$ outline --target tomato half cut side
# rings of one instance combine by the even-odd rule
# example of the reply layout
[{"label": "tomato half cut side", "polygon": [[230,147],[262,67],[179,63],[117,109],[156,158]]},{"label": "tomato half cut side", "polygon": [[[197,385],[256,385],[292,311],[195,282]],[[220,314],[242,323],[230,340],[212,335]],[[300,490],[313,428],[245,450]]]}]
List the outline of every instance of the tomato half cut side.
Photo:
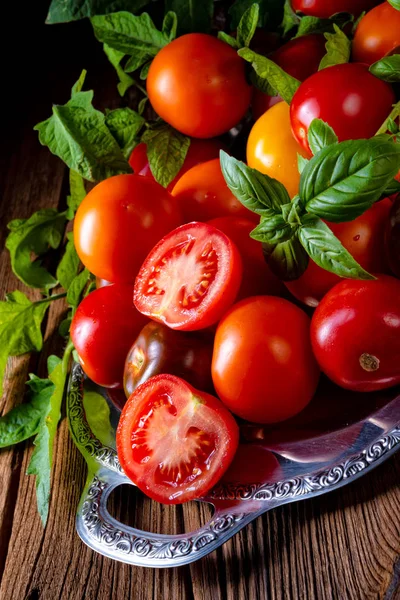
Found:
[{"label": "tomato half cut side", "polygon": [[211,225],[194,222],[177,228],[161,240],[148,255],[137,276],[134,291],[134,302],[137,309],[154,320],[161,322],[174,329],[183,330],[195,330],[209,327],[218,321],[235,300],[241,283],[242,275],[242,262],[238,249],[226,235]]},{"label": "tomato half cut side", "polygon": [[117,448],[119,460],[126,475],[145,493],[154,500],[169,504],[183,503],[203,496],[213,487],[226,471],[233,459],[238,446],[239,436],[238,426],[233,417],[218,399],[206,393],[196,390],[180,378],[170,375],[157,375],[138,387],[128,400],[123,410],[117,432]]}]

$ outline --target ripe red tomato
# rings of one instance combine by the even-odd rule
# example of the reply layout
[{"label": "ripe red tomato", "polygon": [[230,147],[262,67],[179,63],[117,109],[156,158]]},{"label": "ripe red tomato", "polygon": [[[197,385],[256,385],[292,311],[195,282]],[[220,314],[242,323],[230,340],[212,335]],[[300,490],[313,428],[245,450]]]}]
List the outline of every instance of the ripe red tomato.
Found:
[{"label": "ripe red tomato", "polygon": [[242,282],[237,299],[241,299],[252,296],[261,295],[279,295],[282,289],[282,285],[280,281],[272,272],[266,263],[264,259],[261,243],[250,237],[250,233],[254,228],[254,223],[246,219],[234,217],[219,217],[208,222],[209,224],[223,232],[234,242],[240,253],[243,265],[243,273]]},{"label": "ripe red tomato", "polygon": [[183,503],[202,496],[214,486],[224,473],[233,459],[238,446],[239,432],[238,427],[233,417],[217,398],[195,389],[183,380],[171,375],[158,375],[150,379],[139,387],[129,398],[123,410],[117,432],[117,449],[120,462],[125,473],[142,491],[155,500],[169,504]]},{"label": "ripe red tomato", "polygon": [[185,221],[206,221],[215,218],[228,215],[247,218],[256,222],[260,219],[252,212],[245,208],[229,189],[222,174],[219,158],[195,166],[188,171],[179,179],[172,192],[177,201]]},{"label": "ripe red tomato", "polygon": [[391,208],[387,226],[385,238],[386,244],[386,254],[390,267],[390,268],[395,275],[400,278],[400,193],[395,200]]},{"label": "ripe red tomato", "polygon": [[389,84],[374,77],[368,70],[368,65],[356,63],[348,63],[333,66],[322,70],[308,78],[298,89],[293,97],[290,109],[291,124],[294,135],[307,151],[311,153],[307,138],[308,128],[313,119],[318,118],[328,123],[334,130],[340,141],[351,139],[359,139],[370,138],[375,134],[390,112],[395,99],[393,89]]},{"label": "ripe red tomato", "polygon": [[[325,47],[326,41],[325,37],[321,34],[311,34],[298,37],[291,40],[269,55],[269,58],[277,64],[286,72],[300,81],[303,81],[318,70],[319,64],[326,51]],[[282,101],[281,96],[270,96],[261,92],[260,90],[254,89],[252,103],[252,110],[254,118],[257,119],[269,108],[278,102]]]},{"label": "ripe red tomato", "polygon": [[369,65],[379,60],[400,45],[400,11],[391,6],[388,2],[384,2],[371,10],[362,18],[357,27],[352,44],[352,57],[354,61],[365,63]]},{"label": "ripe red tomato", "polygon": [[192,330],[206,328],[217,322],[234,301],[240,287],[242,275],[242,264],[239,252],[236,247],[224,233],[207,224],[194,222],[179,227],[160,241],[149,254],[140,270],[135,282],[134,301],[138,310],[156,321],[164,323],[173,329]]},{"label": "ripe red tomato", "polygon": [[293,10],[301,12],[305,15],[323,18],[328,18],[337,13],[343,12],[347,12],[356,16],[360,15],[364,11],[368,10],[377,4],[381,0],[291,0]]},{"label": "ripe red tomato", "polygon": [[387,275],[380,275],[377,280],[360,281],[356,280],[346,280],[338,284],[328,292],[317,308],[312,318],[311,335],[313,350],[321,368],[332,381],[345,388],[355,391],[364,392],[384,389],[400,383],[400,281]]},{"label": "ripe red tomato", "polygon": [[270,296],[259,296],[244,300],[233,306],[219,323],[215,337],[212,367],[212,375],[215,388],[219,397],[232,412],[247,420],[263,423],[274,423],[290,418],[302,410],[312,398],[317,387],[319,376],[319,369],[312,352],[309,334],[310,320],[302,310],[286,300]]},{"label": "ripe red tomato", "polygon": [[84,199],[77,211],[74,223],[74,241],[77,252],[84,265],[99,278],[112,282],[133,283],[143,260],[151,249],[162,237],[182,223],[181,215],[175,201],[167,191],[159,184],[146,178],[135,175],[118,175],[103,181],[95,186]]},{"label": "ripe red tomato", "polygon": [[194,33],[181,36],[160,50],[151,65],[147,80],[147,89],[150,101],[154,109],[162,119],[186,135],[199,138],[211,138],[226,132],[238,123],[245,114],[249,106],[251,97],[251,86],[247,83],[245,73],[245,64],[234,49],[227,44],[210,35]]},{"label": "ripe red tomato", "polygon": [[124,363],[130,347],[147,320],[133,305],[133,286],[114,284],[96,290],[89,294],[79,305],[72,321],[71,328],[71,337],[80,358],[83,369],[89,378],[98,384],[107,387],[121,387],[123,379]]},{"label": "ripe red tomato", "polygon": [[[374,205],[362,215],[352,221],[343,223],[328,223],[329,227],[359,264],[370,273],[379,272],[386,272],[388,268],[385,252],[385,230],[389,217],[392,202],[387,198]],[[342,280],[340,277],[317,266],[315,262],[310,259],[307,269],[301,277],[296,280],[284,283],[290,292],[299,300],[312,307],[317,306],[323,297],[331,288]]]}]

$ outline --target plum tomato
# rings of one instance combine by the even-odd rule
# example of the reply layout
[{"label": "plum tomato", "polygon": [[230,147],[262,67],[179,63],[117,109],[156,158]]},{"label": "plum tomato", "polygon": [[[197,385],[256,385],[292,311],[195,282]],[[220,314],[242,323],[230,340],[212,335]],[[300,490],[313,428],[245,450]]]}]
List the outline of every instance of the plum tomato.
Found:
[{"label": "plum tomato", "polygon": [[395,200],[391,208],[387,225],[385,237],[386,247],[386,254],[389,264],[391,270],[396,276],[400,278],[400,193]]},{"label": "plum tomato", "polygon": [[80,358],[82,367],[88,377],[96,383],[105,387],[118,387],[122,386],[125,359],[130,347],[147,320],[135,307],[133,303],[133,286],[114,284],[96,290],[89,294],[79,305],[73,318],[71,326],[71,338]]},{"label": "plum tomato", "polygon": [[218,321],[235,300],[240,287],[242,276],[242,262],[238,249],[225,234],[210,225],[194,222],[179,227],[160,241],[149,254],[140,270],[135,283],[134,302],[138,310],[156,321],[161,322],[174,329],[187,330],[195,330],[209,327]]},{"label": "plum tomato", "polygon": [[247,144],[247,162],[249,166],[258,170],[281,182],[286,188],[291,198],[298,193],[300,177],[297,161],[298,153],[304,157],[309,156],[293,136],[290,123],[290,108],[286,103],[282,102],[273,106],[256,121],[251,130]]},{"label": "plum tomato", "polygon": [[124,390],[128,398],[138,386],[153,376],[164,373],[168,373],[180,377],[198,389],[209,391],[213,390],[211,374],[211,367],[213,340],[212,332],[186,332],[176,331],[157,322],[149,322],[141,331],[130,349],[125,362],[124,377]]},{"label": "plum tomato", "polygon": [[394,92],[391,85],[373,76],[369,71],[367,65],[356,63],[348,63],[328,67],[312,75],[300,85],[292,100],[290,110],[290,116],[293,133],[300,144],[311,154],[307,138],[308,128],[311,122],[316,118],[321,119],[329,124],[334,130],[340,141],[352,139],[362,139],[374,136],[390,112],[395,99]]},{"label": "plum tomato", "polygon": [[242,217],[258,222],[259,218],[241,204],[229,189],[222,174],[219,158],[195,166],[188,171],[179,179],[172,192],[176,200],[185,221],[206,221],[215,218],[228,215]]},{"label": "plum tomato", "polygon": [[340,282],[328,292],[314,312],[311,327],[311,337],[314,353],[323,372],[335,383],[352,391],[367,392],[388,388],[400,383],[400,281],[388,275],[379,275],[376,280],[348,280]]},{"label": "plum tomato", "polygon": [[333,15],[342,12],[347,12],[355,16],[359,16],[364,11],[368,10],[380,2],[380,0],[291,0],[293,10],[303,13],[304,15],[328,19]]},{"label": "plum tomato", "polygon": [[352,57],[354,61],[365,63],[369,65],[379,60],[399,46],[400,46],[400,11],[391,6],[388,2],[384,2],[371,10],[360,20],[355,33],[352,45]]},{"label": "plum tomato", "polygon": [[170,375],[157,375],[138,387],[128,400],[122,412],[117,432],[117,448],[119,460],[125,473],[142,491],[153,499],[168,504],[174,504],[186,502],[202,496],[212,488],[226,471],[233,459],[238,446],[239,430],[234,418],[218,399],[204,392],[198,391],[180,378]]},{"label": "plum tomato", "polygon": [[74,242],[79,257],[85,266],[97,277],[112,282],[133,283],[143,260],[151,249],[162,237],[182,223],[181,216],[175,200],[171,196],[161,185],[147,178],[134,175],[118,175],[109,178],[96,185],[83,200],[76,213],[74,224]]},{"label": "plum tomato", "polygon": [[150,102],[159,116],[182,133],[197,138],[211,138],[226,132],[238,123],[245,114],[249,106],[251,97],[251,87],[247,82],[245,72],[245,63],[231,46],[208,34],[191,33],[181,36],[161,49],[152,62],[147,79],[147,90]]},{"label": "plum tomato", "polygon": [[[323,34],[310,34],[298,37],[291,40],[269,55],[269,58],[277,64],[286,72],[300,81],[303,81],[317,71],[321,60],[327,51],[325,47],[326,41]],[[270,96],[257,89],[254,89],[252,101],[252,110],[254,118],[257,119],[272,106],[278,102],[282,101],[281,96]]]},{"label": "plum tomato", "polygon": [[280,281],[272,272],[266,263],[264,259],[261,243],[250,237],[250,233],[254,228],[254,223],[246,219],[234,217],[220,217],[207,222],[211,225],[226,234],[237,247],[241,255],[243,267],[243,273],[242,282],[237,299],[241,299],[252,296],[259,295],[279,295],[282,290],[282,285]]},{"label": "plum tomato", "polygon": [[215,338],[212,365],[212,376],[217,395],[234,414],[250,421],[262,423],[274,423],[290,418],[302,410],[313,397],[319,380],[319,369],[312,352],[309,333],[310,327],[310,320],[302,310],[285,299],[269,296],[259,296],[243,300],[232,307],[219,323]]},{"label": "plum tomato", "polygon": [[[385,253],[385,232],[392,204],[390,200],[387,198],[378,202],[355,220],[342,223],[327,223],[335,235],[355,259],[364,269],[371,273],[378,272],[386,272],[388,268],[388,262]],[[311,307],[316,307],[325,294],[335,285],[341,281],[340,277],[321,268],[310,259],[307,269],[301,277],[293,281],[285,282],[285,286],[297,299]]]}]

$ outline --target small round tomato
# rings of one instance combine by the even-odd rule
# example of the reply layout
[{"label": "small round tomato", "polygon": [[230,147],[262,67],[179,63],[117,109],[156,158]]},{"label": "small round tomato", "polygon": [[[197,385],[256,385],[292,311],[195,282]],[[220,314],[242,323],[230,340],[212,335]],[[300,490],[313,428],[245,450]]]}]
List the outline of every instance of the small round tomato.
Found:
[{"label": "small round tomato", "polygon": [[156,321],[161,322],[174,329],[191,330],[206,328],[217,322],[234,301],[240,288],[242,273],[242,264],[239,252],[236,247],[224,233],[207,224],[194,222],[181,226],[162,239],[149,254],[140,270],[135,283],[134,301],[138,310]]},{"label": "small round tomato", "polygon": [[328,292],[315,311],[312,319],[311,337],[314,353],[324,373],[339,386],[355,391],[364,392],[384,389],[400,383],[400,280],[386,275],[379,275],[378,279],[365,281],[353,280],[342,281]]},{"label": "small round tomato", "polygon": [[234,418],[217,398],[195,389],[183,380],[171,375],[157,375],[138,387],[128,400],[122,412],[117,432],[117,448],[119,460],[126,475],[145,493],[153,499],[168,504],[182,503],[202,496],[212,488],[226,471],[233,459],[238,446],[239,430]]},{"label": "small round tomato", "polygon": [[77,252],[84,265],[99,278],[114,282],[133,283],[144,258],[159,239],[183,222],[175,200],[171,196],[161,185],[149,179],[135,175],[118,175],[107,179],[96,185],[83,200],[76,213],[74,224],[74,241]]},{"label": "small round tomato", "polygon": [[151,104],[160,117],[179,131],[187,135],[198,138],[211,138],[226,132],[238,123],[245,114],[249,106],[251,97],[251,87],[247,82],[245,74],[245,63],[232,47],[212,36],[204,34],[193,33],[179,37],[160,50],[152,62],[147,79],[147,90]]},{"label": "small round tomato", "polygon": [[[370,273],[387,271],[387,262],[385,254],[385,230],[389,217],[389,213],[392,206],[391,201],[387,198],[375,204],[363,214],[352,221],[341,223],[328,223],[330,228],[343,245],[363,268]],[[335,285],[341,281],[340,277],[321,268],[310,259],[307,269],[297,280],[284,283],[290,292],[299,300],[312,307],[316,306],[327,292]]]},{"label": "small round tomato", "polygon": [[261,243],[250,237],[250,233],[255,227],[254,223],[246,219],[234,217],[219,217],[208,222],[209,224],[223,232],[234,242],[240,253],[243,265],[243,273],[242,282],[237,299],[241,299],[252,296],[261,295],[279,295],[282,289],[282,285],[280,281],[272,272],[266,263],[264,259]]},{"label": "small round tomato", "polygon": [[386,254],[389,264],[391,270],[396,276],[400,278],[400,193],[395,200],[391,208],[385,234],[386,250]]},{"label": "small round tomato", "polygon": [[178,181],[173,190],[172,194],[176,200],[186,222],[195,221],[206,221],[215,218],[228,215],[242,217],[258,222],[259,218],[253,213],[243,206],[228,188],[222,173],[219,158],[195,166],[185,173]]},{"label": "small round tomato", "polygon": [[290,418],[302,410],[314,395],[319,379],[319,369],[312,352],[309,334],[310,320],[302,310],[286,300],[270,296],[260,296],[243,300],[232,307],[219,323],[215,337],[212,367],[212,375],[215,388],[219,397],[233,413],[247,420],[263,423],[274,423]]},{"label": "small round tomato", "polygon": [[250,133],[247,144],[247,162],[249,166],[258,170],[281,182],[287,189],[291,198],[298,193],[300,177],[297,162],[297,155],[309,156],[293,136],[290,123],[290,107],[283,102],[272,107],[257,120]]},{"label": "small round tomato", "polygon": [[130,396],[138,386],[146,381],[151,377],[163,373],[167,373],[181,377],[198,389],[212,391],[211,367],[213,336],[208,332],[186,332],[176,331],[157,322],[149,322],[141,331],[130,349],[126,359],[124,373],[124,386],[126,397]]},{"label": "small round tomato", "polygon": [[342,12],[347,12],[355,16],[359,15],[364,11],[368,10],[377,4],[381,0],[291,0],[293,10],[300,12],[308,16],[312,16],[320,18],[328,18],[335,14]]},{"label": "small round tomato", "polygon": [[347,63],[326,68],[313,75],[300,85],[292,100],[290,110],[290,116],[293,133],[298,141],[311,154],[307,137],[309,124],[316,118],[321,119],[329,124],[334,130],[340,141],[352,139],[361,139],[373,137],[389,114],[395,100],[395,96],[392,88],[389,84],[373,76],[369,71],[367,65],[356,63]]},{"label": "small round tomato", "polygon": [[400,46],[400,11],[396,9],[387,2],[383,2],[371,10],[362,18],[357,27],[352,45],[352,57],[354,61],[365,63],[369,65],[379,60],[399,46]]},{"label": "small round tomato", "polygon": [[124,365],[126,357],[130,347],[147,320],[133,305],[133,286],[114,284],[96,290],[89,294],[80,304],[77,309],[71,324],[71,338],[78,353],[82,367],[88,377],[96,383],[105,387],[121,387],[123,379]]}]

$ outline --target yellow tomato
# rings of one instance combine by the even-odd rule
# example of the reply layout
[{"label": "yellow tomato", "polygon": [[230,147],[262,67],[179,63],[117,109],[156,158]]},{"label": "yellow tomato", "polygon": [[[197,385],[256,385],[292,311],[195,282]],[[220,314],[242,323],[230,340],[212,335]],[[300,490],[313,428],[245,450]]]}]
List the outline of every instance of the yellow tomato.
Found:
[{"label": "yellow tomato", "polygon": [[256,121],[249,135],[247,146],[247,162],[249,166],[278,180],[285,186],[291,198],[298,193],[300,176],[297,164],[297,154],[310,158],[305,151],[294,138],[291,129],[289,109],[289,105],[284,102],[280,102],[269,109]]}]

